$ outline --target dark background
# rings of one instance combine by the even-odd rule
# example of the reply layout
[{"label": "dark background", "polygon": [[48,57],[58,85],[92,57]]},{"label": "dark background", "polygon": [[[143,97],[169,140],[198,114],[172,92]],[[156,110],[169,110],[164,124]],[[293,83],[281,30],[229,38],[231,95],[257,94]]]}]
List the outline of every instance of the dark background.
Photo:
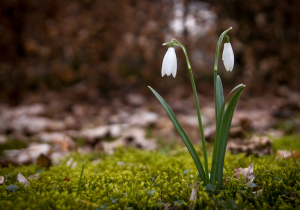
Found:
[{"label": "dark background", "polygon": [[124,0],[116,1],[70,0],[59,1],[47,0],[5,0],[0,3],[0,102],[15,105],[21,102],[31,94],[42,94],[52,91],[60,93],[70,89],[80,89],[73,97],[83,100],[92,101],[99,97],[109,98],[114,97],[121,97],[123,93],[136,92],[147,96],[152,94],[146,86],[151,85],[162,94],[168,94],[175,86],[184,90],[188,87],[190,92],[189,76],[183,53],[179,48],[176,49],[178,64],[178,73],[175,79],[168,77],[161,78],[161,65],[167,47],[161,45],[175,37],[186,46],[190,59],[199,93],[206,95],[214,92],[212,86],[214,55],[219,35],[229,27],[234,27],[229,33],[235,56],[235,66],[231,74],[225,71],[220,56],[218,73],[222,76],[224,86],[231,88],[239,83],[246,83],[245,95],[256,96],[268,93],[277,94],[281,87],[291,90],[299,90],[300,67],[300,2],[296,0],[287,1],[277,0],[258,0],[246,1],[232,0],[210,1],[158,1]]}]

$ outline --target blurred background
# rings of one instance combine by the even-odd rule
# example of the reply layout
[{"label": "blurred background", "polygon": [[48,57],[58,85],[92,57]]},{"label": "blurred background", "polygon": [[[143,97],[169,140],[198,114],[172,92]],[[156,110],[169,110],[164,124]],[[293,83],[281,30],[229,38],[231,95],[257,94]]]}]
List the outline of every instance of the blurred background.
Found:
[{"label": "blurred background", "polygon": [[267,93],[275,93],[280,85],[299,91],[300,67],[300,17],[298,13],[300,6],[300,1],[263,0],[245,1],[232,0],[212,1],[180,0],[150,1],[127,0],[115,1],[95,1],[91,0],[65,1],[10,0],[0,2],[0,90],[1,101],[12,104],[20,103],[28,93],[44,92],[49,90],[60,91],[77,86],[86,88],[86,97],[91,99],[103,96],[107,97],[130,91],[136,91],[145,94],[151,94],[146,85],[152,86],[163,93],[168,92],[171,87],[189,88],[189,78],[183,53],[177,48],[178,64],[178,75],[175,79],[161,78],[160,73],[162,60],[167,48],[161,44],[175,38],[185,45],[189,54],[199,92],[205,94],[208,86],[212,86],[213,66],[216,45],[219,35],[229,27],[234,27],[229,33],[235,56],[235,65],[233,73],[226,73],[220,59],[219,71],[225,86],[241,83],[247,84],[246,93],[252,95]]},{"label": "blurred background", "polygon": [[[195,113],[189,76],[184,56],[180,48],[176,48],[178,63],[178,72],[176,78],[168,77],[161,78],[161,64],[168,47],[161,45],[174,38],[186,46],[190,59],[199,95],[200,104],[207,116],[207,123],[213,124],[212,112],[213,104],[213,66],[216,47],[219,35],[230,26],[234,28],[228,33],[234,51],[235,65],[232,72],[226,72],[220,56],[218,72],[221,76],[226,93],[238,84],[243,83],[246,87],[238,106],[239,110],[248,109],[254,110],[252,116],[257,115],[257,119],[244,119],[246,115],[240,114],[236,124],[243,123],[243,129],[256,129],[283,128],[284,132],[292,133],[299,132],[299,120],[292,118],[300,109],[299,95],[300,81],[300,2],[296,0],[285,1],[279,0],[254,0],[250,1],[228,0],[213,1],[181,0],[121,0],[117,1],[71,0],[58,1],[48,0],[5,0],[0,2],[0,82],[1,140],[6,143],[8,138],[19,139],[34,139],[38,141],[43,137],[35,137],[42,132],[81,131],[86,128],[116,124],[136,125],[144,119],[149,120],[140,126],[147,135],[151,136],[146,128],[159,126],[158,120],[165,114],[147,86],[151,86],[164,96],[174,110],[186,116],[187,129],[195,124]],[[110,129],[96,138],[90,142],[92,148],[105,136],[113,139],[121,135],[113,135]],[[70,133],[64,134],[74,140],[82,139],[86,142],[87,136]],[[254,120],[265,118],[263,125],[253,125]],[[274,123],[270,118],[288,119],[282,123]],[[259,112],[265,109],[267,118]],[[163,132],[169,135],[171,127]]]}]

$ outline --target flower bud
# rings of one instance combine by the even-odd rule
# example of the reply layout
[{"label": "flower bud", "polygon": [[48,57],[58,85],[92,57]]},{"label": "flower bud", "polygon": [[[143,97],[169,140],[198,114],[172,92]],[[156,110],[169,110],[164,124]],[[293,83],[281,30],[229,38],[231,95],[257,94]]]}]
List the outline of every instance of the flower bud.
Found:
[{"label": "flower bud", "polygon": [[232,70],[234,66],[234,56],[232,47],[229,41],[229,38],[226,34],[224,41],[225,41],[224,46],[222,58],[225,68],[228,71],[232,71]]}]

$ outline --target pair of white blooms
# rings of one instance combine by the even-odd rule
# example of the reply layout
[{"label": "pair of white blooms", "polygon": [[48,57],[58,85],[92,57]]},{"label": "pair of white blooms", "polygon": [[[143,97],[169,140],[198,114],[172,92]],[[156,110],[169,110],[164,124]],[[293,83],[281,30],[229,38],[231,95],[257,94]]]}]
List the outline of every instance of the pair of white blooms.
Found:
[{"label": "pair of white blooms", "polygon": [[[177,71],[177,60],[175,51],[174,47],[169,47],[168,50],[165,55],[163,60],[161,74],[162,72],[162,78],[165,74],[168,76],[172,74],[174,78],[175,78]],[[233,52],[232,47],[229,41],[229,38],[226,37],[223,52],[222,59],[226,70],[231,72],[234,66],[234,56]]]}]

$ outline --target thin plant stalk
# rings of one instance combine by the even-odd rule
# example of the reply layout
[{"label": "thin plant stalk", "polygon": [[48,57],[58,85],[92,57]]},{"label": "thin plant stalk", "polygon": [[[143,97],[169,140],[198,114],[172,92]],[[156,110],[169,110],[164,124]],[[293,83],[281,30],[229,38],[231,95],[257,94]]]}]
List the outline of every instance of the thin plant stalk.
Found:
[{"label": "thin plant stalk", "polygon": [[81,182],[84,169],[84,163],[82,166],[82,169],[79,182],[77,193],[77,198],[78,196],[78,195],[81,191]]},{"label": "thin plant stalk", "polygon": [[[218,127],[217,125],[220,117],[218,115],[219,106],[223,106],[221,105],[223,104],[219,105],[217,102],[217,74],[218,60],[220,52],[220,49],[222,41],[227,32],[233,28],[231,26],[230,28],[223,32],[219,38],[218,42],[215,56],[214,71],[214,90],[215,108],[215,112],[216,130],[216,134],[217,132]],[[215,137],[213,149],[213,153],[211,169],[210,183],[213,184],[214,184],[215,180],[215,174],[217,163],[217,156],[218,152],[219,140],[215,134]]]},{"label": "thin plant stalk", "polygon": [[191,67],[187,53],[185,47],[175,39],[172,39],[172,43],[173,42],[182,48],[183,51],[185,55],[189,72],[192,86],[195,103],[197,112],[198,123],[201,136],[202,145],[203,151],[204,160],[205,172],[205,178],[206,178],[205,182],[208,183],[209,181],[209,175],[208,166],[207,153],[205,140],[203,128],[201,114],[198,99],[195,83]]}]

